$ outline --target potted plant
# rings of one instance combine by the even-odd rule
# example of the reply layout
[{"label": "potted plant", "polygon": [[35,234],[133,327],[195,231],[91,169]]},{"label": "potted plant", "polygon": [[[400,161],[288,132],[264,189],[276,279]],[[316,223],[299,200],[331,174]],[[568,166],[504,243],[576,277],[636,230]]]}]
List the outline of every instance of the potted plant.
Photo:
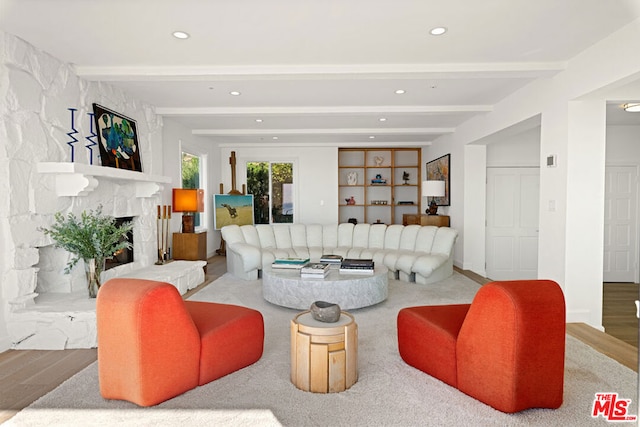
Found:
[{"label": "potted plant", "polygon": [[106,259],[112,258],[119,251],[126,248],[131,248],[131,244],[127,239],[127,235],[134,225],[129,221],[117,226],[115,217],[103,214],[101,204],[96,210],[83,211],[79,219],[71,212],[65,217],[61,212],[55,213],[55,223],[49,228],[41,228],[43,232],[54,240],[56,246],[66,250],[74,255],[65,268],[65,273],[69,273],[81,258],[84,262],[87,274],[89,297],[96,298],[100,284],[100,275],[104,268]]}]

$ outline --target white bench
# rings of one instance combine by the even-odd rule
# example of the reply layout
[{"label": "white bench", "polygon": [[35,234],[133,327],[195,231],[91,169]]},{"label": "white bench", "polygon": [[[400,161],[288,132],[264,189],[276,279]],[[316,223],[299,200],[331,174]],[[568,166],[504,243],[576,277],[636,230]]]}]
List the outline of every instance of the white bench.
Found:
[{"label": "white bench", "polygon": [[153,265],[124,274],[116,277],[145,279],[164,282],[172,284],[177,288],[181,295],[185,294],[187,291],[196,287],[203,282],[205,277],[204,268],[207,264],[206,261],[184,261],[183,260],[170,262],[162,265]]}]

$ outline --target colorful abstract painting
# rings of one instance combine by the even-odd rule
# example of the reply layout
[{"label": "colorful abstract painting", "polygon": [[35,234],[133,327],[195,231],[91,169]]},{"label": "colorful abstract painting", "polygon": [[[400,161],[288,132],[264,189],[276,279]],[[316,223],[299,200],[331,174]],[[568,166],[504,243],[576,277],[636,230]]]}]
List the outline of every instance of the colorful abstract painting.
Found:
[{"label": "colorful abstract painting", "polygon": [[427,163],[426,164],[426,180],[430,180],[445,181],[445,196],[441,197],[435,197],[434,200],[438,206],[450,206],[450,154],[448,154]]},{"label": "colorful abstract painting", "polygon": [[142,172],[138,142],[138,134],[135,120],[131,119],[97,104],[93,103],[94,114],[94,118],[97,131],[101,160],[103,166]]}]

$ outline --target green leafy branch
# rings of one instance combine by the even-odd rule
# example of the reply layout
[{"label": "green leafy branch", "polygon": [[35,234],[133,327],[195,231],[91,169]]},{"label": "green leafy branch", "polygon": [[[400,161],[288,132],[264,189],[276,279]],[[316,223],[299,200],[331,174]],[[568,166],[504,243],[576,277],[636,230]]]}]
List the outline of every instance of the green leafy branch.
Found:
[{"label": "green leafy branch", "polygon": [[74,255],[65,268],[65,273],[69,273],[80,259],[86,260],[93,259],[99,261],[111,258],[120,250],[132,248],[131,244],[127,239],[127,235],[132,229],[134,225],[130,222],[126,222],[117,227],[115,217],[103,214],[101,204],[96,210],[84,211],[79,218],[71,212],[65,217],[60,211],[54,215],[55,223],[49,228],[40,228],[43,232],[54,240],[55,246],[66,250]]}]

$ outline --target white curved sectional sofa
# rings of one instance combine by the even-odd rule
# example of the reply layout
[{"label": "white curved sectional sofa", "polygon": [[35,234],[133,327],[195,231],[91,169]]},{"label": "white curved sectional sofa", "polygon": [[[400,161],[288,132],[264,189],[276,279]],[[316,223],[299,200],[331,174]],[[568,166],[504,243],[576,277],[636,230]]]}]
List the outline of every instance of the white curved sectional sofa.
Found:
[{"label": "white curved sectional sofa", "polygon": [[360,224],[342,223],[330,225],[279,224],[269,225],[265,224],[240,226],[234,225],[224,226],[221,231],[226,247],[227,271],[238,278],[253,280],[259,278],[259,270],[270,269],[275,258],[294,257],[309,257],[312,262],[318,262],[322,254],[337,254],[346,258],[373,259],[376,264],[387,266],[391,277],[406,281],[414,281],[420,284],[429,284],[450,276],[453,271],[453,247],[458,234],[456,230],[446,227],[411,225]]}]

